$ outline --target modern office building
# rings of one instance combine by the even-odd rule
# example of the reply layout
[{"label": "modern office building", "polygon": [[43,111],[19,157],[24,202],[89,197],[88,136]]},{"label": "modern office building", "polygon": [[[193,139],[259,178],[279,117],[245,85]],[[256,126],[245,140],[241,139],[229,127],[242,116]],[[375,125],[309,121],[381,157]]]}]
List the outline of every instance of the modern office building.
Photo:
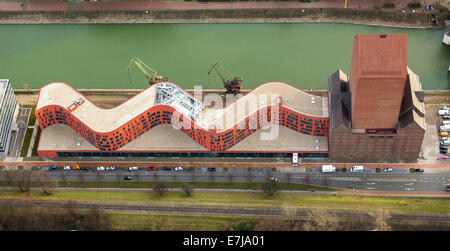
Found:
[{"label": "modern office building", "polygon": [[350,76],[349,79],[340,69],[329,77],[330,123],[329,144],[329,154],[332,159],[417,159],[420,153],[426,125],[425,121],[424,96],[418,76],[407,67],[407,35],[355,35]]},{"label": "modern office building", "polygon": [[19,108],[18,103],[11,85],[8,79],[0,79],[0,157],[5,157],[8,155],[8,151],[10,142],[11,132],[16,116],[17,118]]},{"label": "modern office building", "polygon": [[311,94],[285,83],[271,82],[261,85],[226,107],[208,107],[175,84],[168,82],[161,82],[147,88],[137,95],[118,106],[111,109],[105,109],[98,107],[72,87],[64,83],[51,83],[41,88],[36,108],[36,116],[42,131],[38,149],[38,155],[51,157],[62,156],[246,156],[288,156],[297,151],[302,156],[326,156],[328,151],[328,97]]}]

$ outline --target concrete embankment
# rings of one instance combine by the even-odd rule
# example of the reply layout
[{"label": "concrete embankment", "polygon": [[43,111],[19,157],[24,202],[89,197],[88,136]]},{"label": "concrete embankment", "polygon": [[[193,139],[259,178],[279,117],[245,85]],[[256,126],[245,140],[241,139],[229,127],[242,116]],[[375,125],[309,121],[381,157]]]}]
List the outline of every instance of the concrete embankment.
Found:
[{"label": "concrete embankment", "polygon": [[0,23],[7,24],[95,24],[128,23],[281,23],[304,22],[322,22],[345,23],[382,26],[412,28],[423,28],[444,27],[444,21],[446,17],[436,12],[437,26],[433,24],[431,14],[429,13],[401,13],[389,11],[377,10],[368,10],[333,8],[312,8],[308,9],[294,8],[261,8],[259,9],[209,9],[187,10],[164,10],[130,11],[17,11],[0,12]]}]

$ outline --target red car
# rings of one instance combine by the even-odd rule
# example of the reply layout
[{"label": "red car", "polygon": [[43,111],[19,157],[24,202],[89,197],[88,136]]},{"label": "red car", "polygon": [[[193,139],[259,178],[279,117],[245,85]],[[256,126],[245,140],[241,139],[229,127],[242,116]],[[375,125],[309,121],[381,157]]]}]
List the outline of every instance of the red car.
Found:
[{"label": "red car", "polygon": [[147,167],[147,171],[156,171],[156,168],[154,167]]}]

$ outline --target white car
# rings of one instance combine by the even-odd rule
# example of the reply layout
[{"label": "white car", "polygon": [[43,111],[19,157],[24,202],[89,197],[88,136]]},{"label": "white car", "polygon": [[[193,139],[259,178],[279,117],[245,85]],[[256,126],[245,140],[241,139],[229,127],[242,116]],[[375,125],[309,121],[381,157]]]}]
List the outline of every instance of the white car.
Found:
[{"label": "white car", "polygon": [[383,171],[386,172],[393,172],[393,169],[391,168],[384,168]]},{"label": "white car", "polygon": [[270,177],[270,180],[273,181],[278,181],[277,177]]},{"label": "white car", "polygon": [[64,165],[63,170],[71,170],[71,166],[65,166]]},{"label": "white car", "polygon": [[175,167],[174,170],[177,171],[183,171],[184,170],[183,167]]},{"label": "white car", "polygon": [[108,166],[104,168],[106,169],[104,170],[115,170],[115,167],[110,166]]},{"label": "white car", "polygon": [[138,167],[134,166],[135,167],[129,167],[128,170],[131,171],[138,171]]},{"label": "white car", "polygon": [[103,166],[99,166],[95,169],[99,171],[104,171],[105,169],[105,167]]}]

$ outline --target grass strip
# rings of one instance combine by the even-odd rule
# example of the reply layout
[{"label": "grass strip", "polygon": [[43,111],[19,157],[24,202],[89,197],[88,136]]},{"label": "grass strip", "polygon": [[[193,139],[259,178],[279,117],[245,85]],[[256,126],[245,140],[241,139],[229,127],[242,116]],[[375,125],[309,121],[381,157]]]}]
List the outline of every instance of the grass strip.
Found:
[{"label": "grass strip", "polygon": [[54,191],[52,196],[46,196],[40,191],[36,190],[24,194],[17,191],[6,190],[0,192],[0,198],[7,199],[25,199],[59,201],[64,201],[73,200],[87,202],[129,204],[147,204],[170,205],[203,206],[232,207],[269,208],[279,208],[286,204],[292,205],[300,209],[304,209],[321,208],[331,210],[375,211],[379,209],[384,209],[391,212],[406,213],[417,213],[446,214],[450,214],[450,198],[423,198],[401,197],[383,197],[348,195],[340,195],[318,194],[311,193],[305,194],[296,194],[280,193],[270,197],[263,193],[247,192],[212,192],[194,191],[192,197],[186,197],[183,191],[175,191],[167,192],[164,196],[160,196],[152,191],[103,191],[99,190],[95,191],[89,190],[60,190]]},{"label": "grass strip", "polygon": [[27,128],[22,147],[20,155],[20,157],[26,157],[27,155],[28,150],[32,136],[33,130],[32,128]]}]

